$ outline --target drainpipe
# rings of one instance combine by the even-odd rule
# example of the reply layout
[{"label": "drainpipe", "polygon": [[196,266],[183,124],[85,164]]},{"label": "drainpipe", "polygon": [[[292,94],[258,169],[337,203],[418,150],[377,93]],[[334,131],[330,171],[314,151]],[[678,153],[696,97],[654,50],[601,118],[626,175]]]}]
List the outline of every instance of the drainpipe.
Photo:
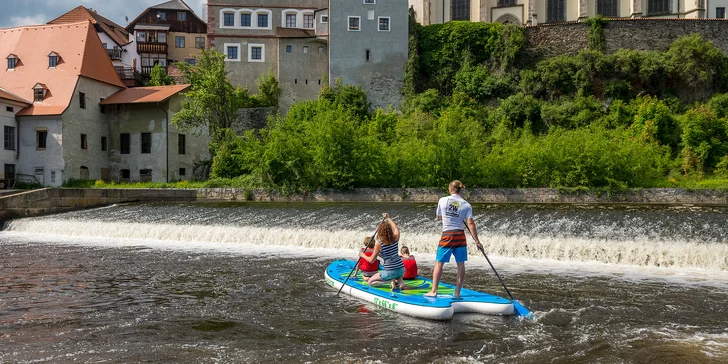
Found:
[{"label": "drainpipe", "polygon": [[442,24],[446,23],[445,22],[445,0],[442,0]]},{"label": "drainpipe", "polygon": [[166,144],[166,182],[169,182],[169,116],[168,111],[161,107],[159,103],[157,104],[160,108],[165,114],[165,130],[166,136],[165,140]]}]

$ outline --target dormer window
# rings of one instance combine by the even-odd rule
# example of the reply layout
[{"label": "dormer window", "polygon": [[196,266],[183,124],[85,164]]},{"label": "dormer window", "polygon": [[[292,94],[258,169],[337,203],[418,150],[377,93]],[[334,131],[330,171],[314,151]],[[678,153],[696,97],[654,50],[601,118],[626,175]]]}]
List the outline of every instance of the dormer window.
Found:
[{"label": "dormer window", "polygon": [[58,64],[60,58],[58,54],[54,52],[52,52],[48,55],[49,59],[49,68],[55,68]]},{"label": "dormer window", "polygon": [[18,59],[17,58],[14,54],[10,54],[7,58],[7,70],[14,70],[17,64]]},{"label": "dormer window", "polygon": [[34,102],[42,102],[44,99],[48,90],[46,85],[41,83],[37,83],[33,88],[34,92]]}]

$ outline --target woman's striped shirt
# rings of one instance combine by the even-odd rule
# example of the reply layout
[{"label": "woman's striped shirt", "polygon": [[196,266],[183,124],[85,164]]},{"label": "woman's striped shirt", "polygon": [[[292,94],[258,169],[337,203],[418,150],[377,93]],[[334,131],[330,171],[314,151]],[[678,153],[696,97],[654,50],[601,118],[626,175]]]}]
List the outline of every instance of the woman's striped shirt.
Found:
[{"label": "woman's striped shirt", "polygon": [[398,242],[394,242],[393,244],[387,245],[382,244],[382,248],[380,254],[383,259],[383,270],[395,270],[400,268],[404,268],[404,265],[399,254]]}]

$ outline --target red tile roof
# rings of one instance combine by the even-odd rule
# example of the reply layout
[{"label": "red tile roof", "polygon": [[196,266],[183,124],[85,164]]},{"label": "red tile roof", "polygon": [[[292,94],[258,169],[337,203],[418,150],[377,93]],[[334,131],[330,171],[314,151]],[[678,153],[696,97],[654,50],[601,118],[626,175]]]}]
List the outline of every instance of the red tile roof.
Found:
[{"label": "red tile roof", "polygon": [[0,88],[0,99],[4,99],[8,100],[25,104],[27,106],[31,105],[31,102],[20,97],[19,96]]},{"label": "red tile roof", "polygon": [[181,85],[158,86],[144,87],[137,87],[121,90],[102,101],[100,105],[136,104],[141,103],[154,103],[163,102],[178,93],[183,91],[189,87],[189,84],[183,84]]},{"label": "red tile roof", "polygon": [[83,6],[78,6],[70,11],[48,22],[48,24],[58,24],[75,23],[83,21],[90,21],[101,31],[105,33],[115,42],[120,46],[123,46],[130,43],[129,38],[129,34],[124,27],[119,25],[108,19],[100,15],[94,10],[89,9]]},{"label": "red tile roof", "polygon": [[[27,100],[34,100],[33,87],[39,83],[47,85],[48,93],[43,102],[35,102],[31,106],[20,111],[17,115],[21,116],[34,115],[58,115],[63,113],[71,101],[79,76],[82,76],[122,88],[126,87],[119,78],[92,25],[89,21],[78,23],[56,25],[30,26],[0,29],[0,59],[12,53],[18,56],[18,63],[13,71],[0,71],[0,87]],[[61,57],[55,68],[49,68],[48,54],[55,52]]]}]

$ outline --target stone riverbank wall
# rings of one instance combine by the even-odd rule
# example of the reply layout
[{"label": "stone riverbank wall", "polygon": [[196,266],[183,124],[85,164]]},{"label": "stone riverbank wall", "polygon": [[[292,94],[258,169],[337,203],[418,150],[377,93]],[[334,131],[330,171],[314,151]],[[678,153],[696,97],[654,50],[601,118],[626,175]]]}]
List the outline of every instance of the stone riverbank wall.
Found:
[{"label": "stone riverbank wall", "polygon": [[[16,218],[42,215],[128,202],[260,201],[279,202],[395,202],[437,203],[438,199],[446,194],[445,189],[427,188],[397,188],[357,189],[348,191],[332,190],[321,190],[308,193],[284,195],[269,190],[261,189],[210,188],[202,189],[71,189],[47,188],[0,197],[0,222]],[[728,190],[641,189],[635,189],[620,193],[611,194],[590,192],[566,192],[548,188],[534,189],[465,189],[462,194],[470,203],[504,204],[620,204],[728,206]]]},{"label": "stone riverbank wall", "polygon": [[[719,49],[728,55],[728,22],[724,19],[671,19],[637,18],[635,19],[611,19],[604,25],[605,51],[610,54],[622,48],[641,50],[667,50],[672,42],[685,35],[700,33],[704,39],[712,42]],[[587,35],[589,26],[582,22],[566,22],[564,23],[542,24],[525,28],[525,34],[526,48],[529,53],[540,56],[550,57],[568,54],[575,54],[582,50],[587,48]]]}]

